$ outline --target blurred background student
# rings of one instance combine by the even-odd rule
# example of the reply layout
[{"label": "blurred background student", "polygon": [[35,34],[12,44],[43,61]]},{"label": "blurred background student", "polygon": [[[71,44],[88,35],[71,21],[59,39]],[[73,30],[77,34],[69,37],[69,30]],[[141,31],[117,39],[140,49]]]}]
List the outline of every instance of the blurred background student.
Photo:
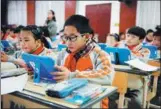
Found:
[{"label": "blurred background student", "polygon": [[120,41],[119,35],[115,33],[116,34],[108,34],[107,39],[106,37],[106,42],[109,46],[113,47],[117,47],[118,45],[119,40]]},{"label": "blurred background student", "polygon": [[146,36],[143,41],[144,44],[148,44],[151,43],[153,39],[153,35],[154,31],[151,29],[149,29],[148,31],[147,29]]}]

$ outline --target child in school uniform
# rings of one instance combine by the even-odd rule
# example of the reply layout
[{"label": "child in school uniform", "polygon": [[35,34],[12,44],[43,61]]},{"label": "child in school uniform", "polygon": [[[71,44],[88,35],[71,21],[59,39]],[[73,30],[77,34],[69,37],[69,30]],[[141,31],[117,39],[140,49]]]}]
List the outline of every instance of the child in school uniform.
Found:
[{"label": "child in school uniform", "polygon": [[3,52],[1,52],[1,61],[6,62],[12,62],[22,67],[27,67],[25,63],[21,58],[22,53],[28,53],[41,56],[48,56],[52,58],[52,59],[56,59],[54,58],[56,57],[53,52],[45,47],[46,43],[46,41],[44,37],[42,37],[41,31],[37,26],[31,25],[29,26],[27,26],[22,29],[20,33],[19,40],[20,45],[21,49],[20,51],[15,52],[14,56],[9,56],[7,55]]},{"label": "child in school uniform", "polygon": [[[132,59],[138,58],[142,59],[143,58],[148,59],[150,55],[150,51],[146,48],[143,48],[142,45],[142,40],[145,38],[146,34],[145,30],[142,28],[137,26],[133,26],[135,27],[132,27],[127,30],[126,37],[125,41],[120,41],[120,43],[118,45],[119,48],[126,48],[130,50],[131,52]],[[139,109],[141,108],[142,98],[143,92],[142,94],[143,88],[143,81],[140,76],[129,74],[128,75],[128,87],[127,92],[125,96],[131,98],[131,102],[129,103],[128,108],[135,108]],[[112,100],[111,101],[117,98],[118,98],[118,96],[116,97],[109,97],[110,100],[108,101]],[[109,108],[117,108],[113,106],[112,106]]]},{"label": "child in school uniform", "polygon": [[[64,33],[61,37],[63,41],[64,39],[66,46],[67,44],[67,49],[62,51],[58,54],[57,61],[57,66],[54,66],[60,71],[55,73],[53,71],[54,78],[57,82],[73,78],[87,78],[90,82],[99,84],[104,85],[111,85],[115,73],[114,72],[109,55],[100,49],[98,45],[92,40],[91,34],[93,31],[90,26],[89,24],[89,20],[85,17],[80,15],[73,15],[67,19],[64,25]],[[107,100],[108,99],[104,100],[101,106],[103,107],[103,106],[107,107]]]},{"label": "child in school uniform", "polygon": [[113,47],[117,47],[118,45],[119,40],[120,42],[119,34],[118,36],[115,32],[115,34],[108,34],[107,39],[106,37],[106,42],[108,45],[109,46]]},{"label": "child in school uniform", "polygon": [[157,52],[158,56],[156,57],[160,57],[161,45],[161,41],[160,43],[161,39],[161,27],[159,25],[158,27],[157,25],[156,30],[153,35],[153,38],[154,36],[152,43],[151,41],[151,45],[156,46],[158,49],[158,54]]}]

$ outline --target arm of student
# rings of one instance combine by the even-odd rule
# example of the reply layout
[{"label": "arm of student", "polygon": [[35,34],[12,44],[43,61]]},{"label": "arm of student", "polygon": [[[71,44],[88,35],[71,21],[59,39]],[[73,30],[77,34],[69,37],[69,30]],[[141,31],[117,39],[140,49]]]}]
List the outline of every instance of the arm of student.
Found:
[{"label": "arm of student", "polygon": [[50,36],[54,34],[56,34],[57,30],[56,22],[55,24],[54,22],[48,25],[48,29]]},{"label": "arm of student", "polygon": [[85,71],[77,71],[73,73],[70,73],[69,77],[71,78],[75,77],[82,78],[86,78],[91,82],[100,84],[105,85],[111,85],[113,80],[113,78],[115,74],[113,66],[112,66],[110,58],[108,54],[104,52],[102,52],[100,53],[102,54],[97,57],[93,57],[96,59],[93,70]]}]

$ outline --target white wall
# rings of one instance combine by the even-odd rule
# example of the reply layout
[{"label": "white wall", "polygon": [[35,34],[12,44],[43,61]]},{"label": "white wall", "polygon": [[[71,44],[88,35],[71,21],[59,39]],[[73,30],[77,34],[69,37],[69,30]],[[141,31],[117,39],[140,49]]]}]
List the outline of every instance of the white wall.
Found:
[{"label": "white wall", "polygon": [[116,1],[104,1],[100,0],[102,1],[77,1],[76,4],[77,2],[76,7],[76,14],[79,14],[85,16],[85,11],[86,5],[101,4],[107,3],[111,3],[112,4],[111,11],[111,22],[110,33],[118,33],[119,31],[119,25],[116,24],[119,24],[120,16],[119,17],[120,13],[120,2]]},{"label": "white wall", "polygon": [[160,25],[160,1],[138,1],[137,10],[137,14],[136,18],[137,16],[136,21],[136,25],[143,27],[145,30],[150,29],[156,30],[155,29],[156,25]]},{"label": "white wall", "polygon": [[43,26],[47,17],[47,15],[48,11],[52,9],[55,13],[57,25],[58,27],[57,33],[58,32],[63,28],[65,17],[64,19],[65,15],[65,1],[36,1],[36,5],[35,8],[36,6],[35,12],[36,16],[35,14],[35,24],[39,26]]},{"label": "white wall", "polygon": [[8,11],[7,16],[8,14],[8,18],[7,21],[8,19],[8,24],[11,24],[24,25],[24,26],[27,25],[27,12],[26,1],[9,1],[8,7]]}]

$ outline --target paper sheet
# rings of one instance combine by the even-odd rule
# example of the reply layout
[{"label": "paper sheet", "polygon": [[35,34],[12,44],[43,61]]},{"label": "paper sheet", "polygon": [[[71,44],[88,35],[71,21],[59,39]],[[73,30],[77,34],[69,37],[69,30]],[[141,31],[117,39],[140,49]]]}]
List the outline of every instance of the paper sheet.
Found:
[{"label": "paper sheet", "polygon": [[144,71],[155,71],[159,69],[158,67],[155,67],[147,64],[143,62],[138,59],[134,59],[134,60],[127,61],[126,63],[134,67]]},{"label": "paper sheet", "polygon": [[7,94],[10,93],[17,91],[22,91],[25,86],[25,85],[27,82],[28,78],[28,74],[27,73],[19,76],[8,77],[10,78],[5,78],[1,79],[1,95]]}]

